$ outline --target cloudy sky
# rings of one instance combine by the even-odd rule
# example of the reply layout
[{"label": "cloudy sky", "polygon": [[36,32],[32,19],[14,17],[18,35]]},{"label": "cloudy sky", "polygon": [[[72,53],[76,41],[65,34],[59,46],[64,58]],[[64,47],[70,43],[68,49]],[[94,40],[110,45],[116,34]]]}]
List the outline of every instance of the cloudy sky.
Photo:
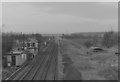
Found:
[{"label": "cloudy sky", "polygon": [[3,2],[2,5],[2,17],[3,31],[22,32],[27,32],[27,33],[31,32],[36,33],[34,32],[45,33],[64,33],[83,32],[90,32],[103,31],[107,31],[111,30],[111,28],[116,31],[118,30],[118,11],[117,2]]}]

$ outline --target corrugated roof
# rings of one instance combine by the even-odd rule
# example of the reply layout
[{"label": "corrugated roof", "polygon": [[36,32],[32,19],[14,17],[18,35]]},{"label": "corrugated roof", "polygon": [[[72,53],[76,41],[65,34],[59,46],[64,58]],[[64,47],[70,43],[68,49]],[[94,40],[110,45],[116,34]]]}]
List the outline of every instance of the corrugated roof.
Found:
[{"label": "corrugated roof", "polygon": [[27,42],[28,41],[32,42],[36,42],[38,41],[34,38],[28,38]]},{"label": "corrugated roof", "polygon": [[23,53],[23,51],[12,51],[7,54],[9,55],[19,55]]}]

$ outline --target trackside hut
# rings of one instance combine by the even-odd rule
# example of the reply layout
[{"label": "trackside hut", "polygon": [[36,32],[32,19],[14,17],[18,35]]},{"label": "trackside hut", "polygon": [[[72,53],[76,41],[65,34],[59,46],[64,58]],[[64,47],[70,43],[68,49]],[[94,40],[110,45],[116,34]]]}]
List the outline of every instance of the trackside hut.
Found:
[{"label": "trackside hut", "polygon": [[10,66],[19,66],[23,64],[27,59],[27,54],[26,54],[22,51],[11,51],[11,52],[7,54],[7,65]]}]

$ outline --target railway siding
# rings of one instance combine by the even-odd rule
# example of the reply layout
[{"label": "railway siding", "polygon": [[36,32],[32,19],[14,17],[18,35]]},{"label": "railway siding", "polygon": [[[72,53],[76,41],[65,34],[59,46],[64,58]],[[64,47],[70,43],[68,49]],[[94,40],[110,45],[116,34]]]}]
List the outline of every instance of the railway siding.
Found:
[{"label": "railway siding", "polygon": [[35,57],[31,62],[32,63],[30,63],[24,67],[19,70],[19,71],[14,74],[8,79],[6,80],[56,80],[57,78],[57,61],[58,63],[57,59],[58,55],[57,57],[58,53],[58,47],[56,43],[55,42],[51,42],[48,46],[46,50],[45,48],[45,51]]}]

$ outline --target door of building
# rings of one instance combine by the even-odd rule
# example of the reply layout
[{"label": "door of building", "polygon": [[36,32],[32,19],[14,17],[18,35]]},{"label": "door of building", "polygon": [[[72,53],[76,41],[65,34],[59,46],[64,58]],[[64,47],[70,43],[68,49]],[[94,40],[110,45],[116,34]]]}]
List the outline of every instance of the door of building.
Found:
[{"label": "door of building", "polygon": [[12,65],[16,65],[16,56],[11,56],[12,61]]}]

